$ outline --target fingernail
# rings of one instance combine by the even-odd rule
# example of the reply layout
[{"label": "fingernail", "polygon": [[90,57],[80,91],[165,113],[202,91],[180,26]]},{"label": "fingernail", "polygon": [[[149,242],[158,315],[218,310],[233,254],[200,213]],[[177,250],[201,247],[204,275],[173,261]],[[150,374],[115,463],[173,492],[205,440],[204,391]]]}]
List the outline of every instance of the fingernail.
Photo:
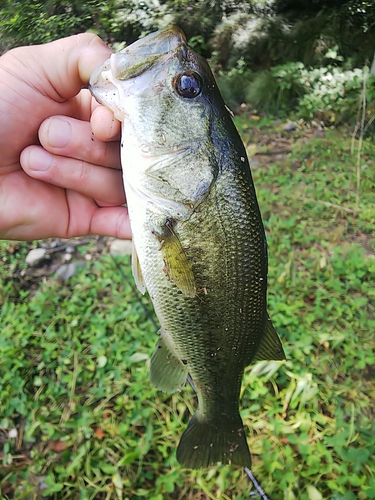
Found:
[{"label": "fingernail", "polygon": [[52,166],[53,162],[53,156],[42,148],[37,148],[39,149],[34,149],[30,151],[29,158],[29,169],[36,171],[43,171],[47,170]]},{"label": "fingernail", "polygon": [[71,124],[67,121],[63,119],[59,118],[51,118],[48,129],[47,134],[49,145],[55,148],[63,148],[68,144],[72,137],[72,133]]}]

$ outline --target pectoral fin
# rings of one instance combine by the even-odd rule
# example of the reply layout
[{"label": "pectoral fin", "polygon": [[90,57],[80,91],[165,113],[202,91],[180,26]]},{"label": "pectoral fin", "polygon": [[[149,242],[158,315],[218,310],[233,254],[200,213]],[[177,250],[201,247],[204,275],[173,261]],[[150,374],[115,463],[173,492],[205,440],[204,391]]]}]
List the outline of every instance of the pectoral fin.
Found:
[{"label": "pectoral fin", "polygon": [[161,232],[153,232],[160,242],[160,250],[162,254],[165,266],[164,267],[164,272],[177,287],[180,290],[189,297],[194,297],[196,294],[196,287],[194,275],[192,270],[192,266],[180,241],[173,229],[171,221],[167,220]]},{"label": "pectoral fin", "polygon": [[160,337],[157,343],[156,348],[151,358],[150,371],[150,381],[155,387],[165,392],[171,393],[176,391],[185,383],[188,372],[187,367],[177,356],[169,342],[168,338],[164,331],[160,329]]},{"label": "pectoral fin", "polygon": [[136,285],[139,291],[144,295],[146,291],[146,287],[141,269],[137,252],[133,242],[132,253],[132,272],[135,282]]},{"label": "pectoral fin", "polygon": [[252,361],[269,360],[284,360],[285,356],[281,342],[277,333],[269,317],[267,317],[266,320],[264,334],[256,354]]}]

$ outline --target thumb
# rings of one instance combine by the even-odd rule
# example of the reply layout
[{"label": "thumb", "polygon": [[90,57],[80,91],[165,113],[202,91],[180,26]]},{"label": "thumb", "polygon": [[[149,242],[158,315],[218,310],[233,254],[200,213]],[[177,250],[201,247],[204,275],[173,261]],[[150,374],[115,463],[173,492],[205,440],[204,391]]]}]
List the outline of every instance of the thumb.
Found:
[{"label": "thumb", "polygon": [[[0,137],[0,167],[4,165],[17,164],[21,151],[28,145],[38,143],[38,130],[41,123],[49,116],[58,115],[80,116],[84,113],[80,99],[73,99],[88,82],[91,73],[110,56],[111,51],[98,36],[92,33],[85,33],[65,38],[43,45],[19,47],[6,52],[0,59],[0,113],[1,123],[6,123],[6,127],[2,125]],[[92,101],[88,101],[90,110]]]},{"label": "thumb", "polygon": [[65,38],[43,45],[38,46],[38,51],[34,53],[34,57],[39,58],[39,64],[43,66],[43,70],[42,74],[46,77],[41,83],[43,89],[50,98],[59,102],[70,98],[76,95],[83,86],[87,85],[91,73],[111,55],[111,51],[99,37],[92,33],[84,33]]}]

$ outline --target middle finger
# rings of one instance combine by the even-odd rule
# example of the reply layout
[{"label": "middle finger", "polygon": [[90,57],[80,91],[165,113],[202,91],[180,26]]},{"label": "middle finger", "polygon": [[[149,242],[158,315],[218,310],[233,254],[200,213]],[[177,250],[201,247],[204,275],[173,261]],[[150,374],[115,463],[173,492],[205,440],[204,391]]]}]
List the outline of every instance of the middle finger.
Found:
[{"label": "middle finger", "polygon": [[97,139],[93,133],[89,122],[79,120],[65,116],[53,116],[44,120],[39,129],[39,139],[43,147],[51,153],[84,161],[96,165],[119,169],[121,168],[119,142],[103,142]]}]

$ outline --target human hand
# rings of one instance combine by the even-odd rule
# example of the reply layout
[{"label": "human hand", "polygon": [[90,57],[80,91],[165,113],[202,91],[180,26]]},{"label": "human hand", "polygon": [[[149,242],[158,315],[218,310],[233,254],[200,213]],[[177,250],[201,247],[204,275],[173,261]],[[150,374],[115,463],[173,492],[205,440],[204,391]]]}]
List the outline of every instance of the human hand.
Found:
[{"label": "human hand", "polygon": [[127,209],[121,206],[125,202],[120,165],[119,142],[120,126],[109,111],[97,104],[87,89],[81,89],[87,83],[92,71],[107,59],[111,52],[97,36],[88,33],[65,38],[45,45],[15,48],[0,58],[0,239],[30,240],[51,237],[69,237],[90,234],[109,235],[124,238],[131,238]]}]

